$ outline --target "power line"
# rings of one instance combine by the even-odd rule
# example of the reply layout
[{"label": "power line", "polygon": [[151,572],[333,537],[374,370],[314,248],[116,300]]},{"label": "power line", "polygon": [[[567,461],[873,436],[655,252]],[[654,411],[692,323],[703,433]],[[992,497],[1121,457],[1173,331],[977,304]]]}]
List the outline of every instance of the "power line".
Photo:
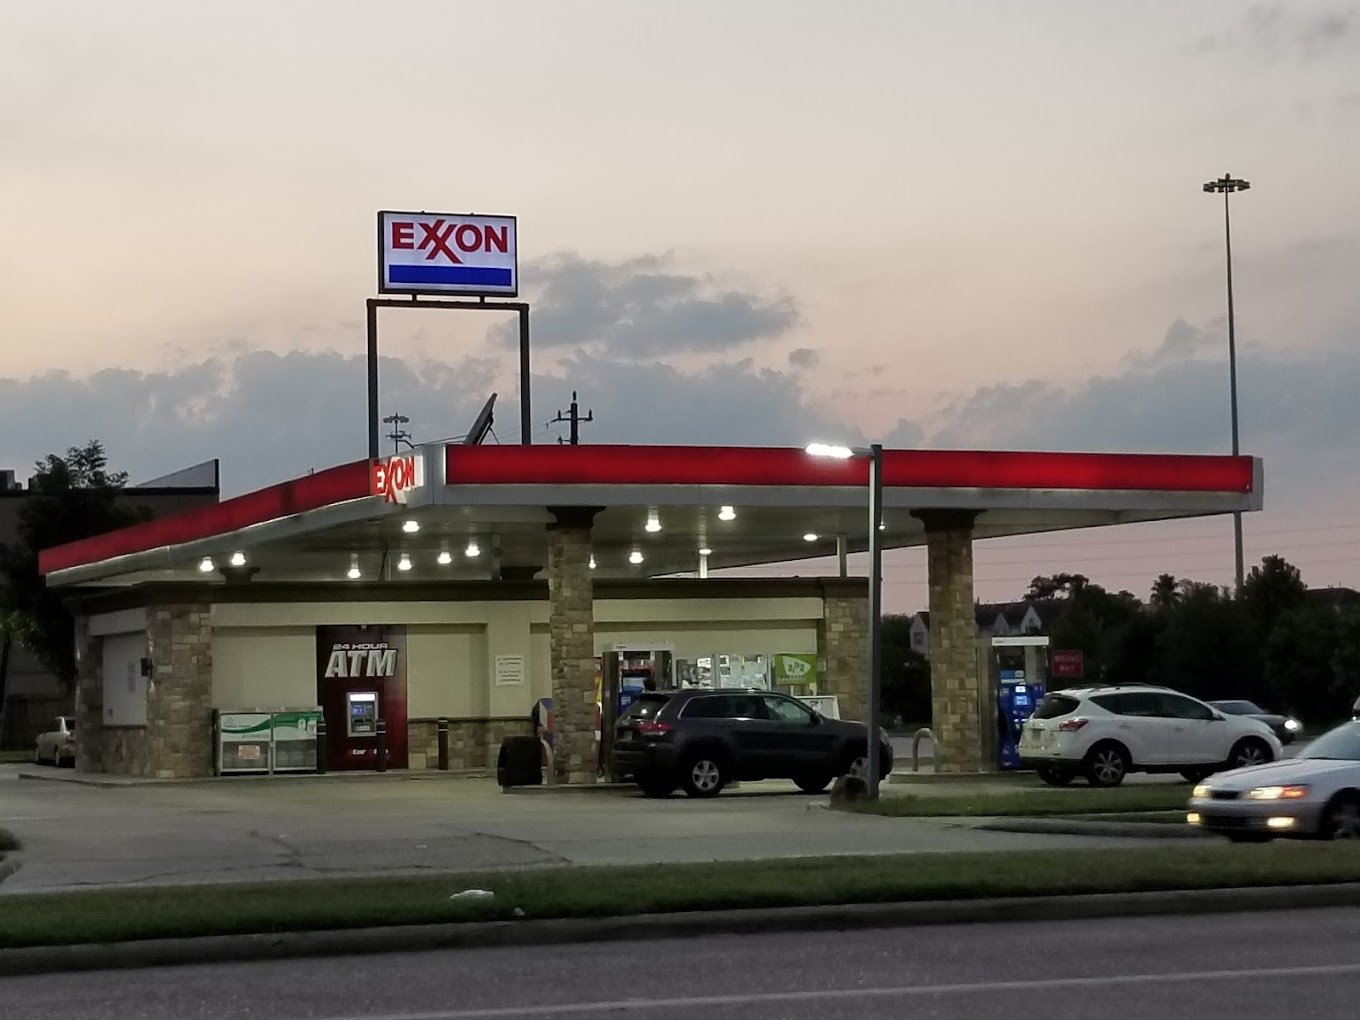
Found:
[{"label": "power line", "polygon": [[[582,417],[579,408],[577,392],[573,389],[569,412],[565,415],[560,409],[551,424],[570,423],[570,432],[569,445],[579,445],[579,428],[580,424],[594,421],[593,409],[587,412],[586,416]],[[559,443],[564,442],[559,435]]]}]

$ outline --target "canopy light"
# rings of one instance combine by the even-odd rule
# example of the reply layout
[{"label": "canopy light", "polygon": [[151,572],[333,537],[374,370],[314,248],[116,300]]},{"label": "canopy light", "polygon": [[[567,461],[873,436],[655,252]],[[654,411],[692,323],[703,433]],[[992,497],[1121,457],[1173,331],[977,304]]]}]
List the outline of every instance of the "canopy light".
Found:
[{"label": "canopy light", "polygon": [[412,563],[408,554],[403,553],[400,558],[397,565],[398,570],[403,571],[408,571],[412,569]]},{"label": "canopy light", "polygon": [[842,445],[815,442],[807,445],[805,452],[811,456],[838,459],[848,459],[854,456],[854,452],[850,447]]},{"label": "canopy light", "polygon": [[475,539],[469,541],[464,554],[469,558],[477,558],[480,554],[480,549]]},{"label": "canopy light", "polygon": [[650,533],[655,533],[661,531],[661,525],[657,514],[653,512],[649,515],[645,526],[645,530]]},{"label": "canopy light", "polygon": [[634,550],[629,557],[629,562],[634,565],[642,564],[644,560],[643,553],[639,550]]},{"label": "canopy light", "polygon": [[724,521],[733,521],[736,517],[736,513],[733,507],[729,505],[725,505],[720,508],[718,515],[718,519]]},{"label": "canopy light", "polygon": [[448,550],[441,550],[437,558],[438,565],[448,566],[452,561],[452,557]]},{"label": "canopy light", "polygon": [[596,561],[592,553],[588,562],[588,568],[592,570],[596,569]]},{"label": "canopy light", "polygon": [[357,553],[351,555],[351,564],[347,573],[348,578],[352,580],[358,580],[361,576],[361,571],[359,565],[359,559]]},{"label": "canopy light", "polygon": [[236,567],[243,567],[246,563],[246,557],[244,553],[239,551],[233,553],[230,559],[231,566]]},{"label": "canopy light", "polygon": [[413,519],[408,519],[403,524],[403,530],[405,533],[412,534],[417,533],[420,529],[420,525],[418,521]]},{"label": "canopy light", "polygon": [[712,552],[711,548],[703,547],[698,550],[699,555],[705,557],[710,556]]},{"label": "canopy light", "polygon": [[211,572],[216,568],[211,557],[205,557],[200,562],[198,568],[200,572],[207,573]]},{"label": "canopy light", "polygon": [[815,533],[810,532],[803,534],[803,540],[810,543],[817,541],[819,536]]}]

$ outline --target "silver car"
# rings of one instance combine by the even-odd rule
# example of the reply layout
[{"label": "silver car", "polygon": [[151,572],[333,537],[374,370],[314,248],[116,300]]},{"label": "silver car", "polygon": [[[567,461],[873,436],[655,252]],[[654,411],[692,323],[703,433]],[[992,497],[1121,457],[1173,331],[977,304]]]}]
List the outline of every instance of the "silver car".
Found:
[{"label": "silver car", "polygon": [[1239,842],[1260,842],[1279,837],[1291,838],[1360,839],[1360,722],[1353,721],[1338,726],[1301,749],[1296,758],[1219,773],[1194,788],[1187,812],[1187,823]]}]

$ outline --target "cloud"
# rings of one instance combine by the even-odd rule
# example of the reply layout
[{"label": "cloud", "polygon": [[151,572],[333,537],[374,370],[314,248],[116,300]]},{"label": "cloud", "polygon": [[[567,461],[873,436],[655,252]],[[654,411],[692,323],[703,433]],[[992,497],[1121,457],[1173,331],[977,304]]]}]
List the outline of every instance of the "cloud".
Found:
[{"label": "cloud", "polygon": [[1219,32],[1199,38],[1194,47],[1201,52],[1212,53],[1245,49],[1254,56],[1270,60],[1289,59],[1311,61],[1338,55],[1349,55],[1360,43],[1360,9],[1353,5],[1329,10],[1320,10],[1316,5],[1292,4],[1255,5],[1246,11],[1238,21]]},{"label": "cloud", "polygon": [[[57,372],[25,379],[0,379],[0,467],[11,467],[24,479],[36,458],[95,437],[103,441],[114,465],[131,473],[134,483],[204,460],[221,457],[225,492],[234,494],[368,454],[365,360],[330,352],[240,350],[165,371],[104,370],[85,378]],[[723,361],[692,373],[661,363],[639,363],[578,351],[563,359],[559,373],[534,375],[534,441],[552,443],[563,426],[548,424],[558,409],[566,409],[572,390],[579,390],[582,410],[593,410],[596,421],[582,427],[582,441],[593,443],[756,445],[800,446],[815,435],[837,435],[859,443],[864,438],[845,422],[810,405],[799,374],[758,368],[749,360]],[[381,359],[380,370],[382,414],[398,410],[411,420],[404,427],[419,442],[461,436],[496,383],[500,362],[476,355],[454,362]],[[495,431],[501,442],[519,441],[519,410],[513,390],[498,398]]]},{"label": "cloud", "polygon": [[810,369],[816,367],[820,362],[820,356],[814,349],[802,347],[790,351],[787,357],[789,365],[798,369]]},{"label": "cloud", "polygon": [[[1230,450],[1229,385],[1225,351],[1219,336],[1179,321],[1169,328],[1164,345],[1154,354],[1126,361],[1121,372],[1067,388],[1036,378],[984,388],[948,404],[929,437],[933,447],[972,446],[1030,449],[1218,453]],[[1352,341],[1316,351],[1286,352],[1252,345],[1239,348],[1239,413],[1242,451],[1265,458],[1267,475],[1278,489],[1287,486],[1313,492],[1352,484],[1354,457],[1349,437],[1360,432],[1360,352]]]},{"label": "cloud", "polygon": [[[724,352],[747,343],[782,336],[800,321],[795,301],[786,296],[767,298],[741,290],[717,288],[709,277],[676,272],[671,257],[649,255],[614,263],[587,260],[575,253],[563,253],[527,264],[521,277],[533,303],[531,326],[535,351],[580,349],[617,358],[647,360],[672,354]],[[517,341],[517,326],[511,322],[493,328],[493,339],[507,346]]]}]

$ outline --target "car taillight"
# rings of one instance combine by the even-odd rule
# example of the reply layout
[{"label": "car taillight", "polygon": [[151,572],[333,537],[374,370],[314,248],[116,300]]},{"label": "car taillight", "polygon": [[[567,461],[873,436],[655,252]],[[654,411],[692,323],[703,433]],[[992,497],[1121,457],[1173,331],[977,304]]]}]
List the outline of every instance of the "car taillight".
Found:
[{"label": "car taillight", "polygon": [[648,736],[659,736],[670,732],[671,728],[669,724],[662,722],[648,721],[644,721],[638,724],[638,731],[641,735]]},{"label": "car taillight", "polygon": [[1059,731],[1066,732],[1074,732],[1079,730],[1087,724],[1089,720],[1082,718],[1077,718],[1061,722],[1057,727]]}]

